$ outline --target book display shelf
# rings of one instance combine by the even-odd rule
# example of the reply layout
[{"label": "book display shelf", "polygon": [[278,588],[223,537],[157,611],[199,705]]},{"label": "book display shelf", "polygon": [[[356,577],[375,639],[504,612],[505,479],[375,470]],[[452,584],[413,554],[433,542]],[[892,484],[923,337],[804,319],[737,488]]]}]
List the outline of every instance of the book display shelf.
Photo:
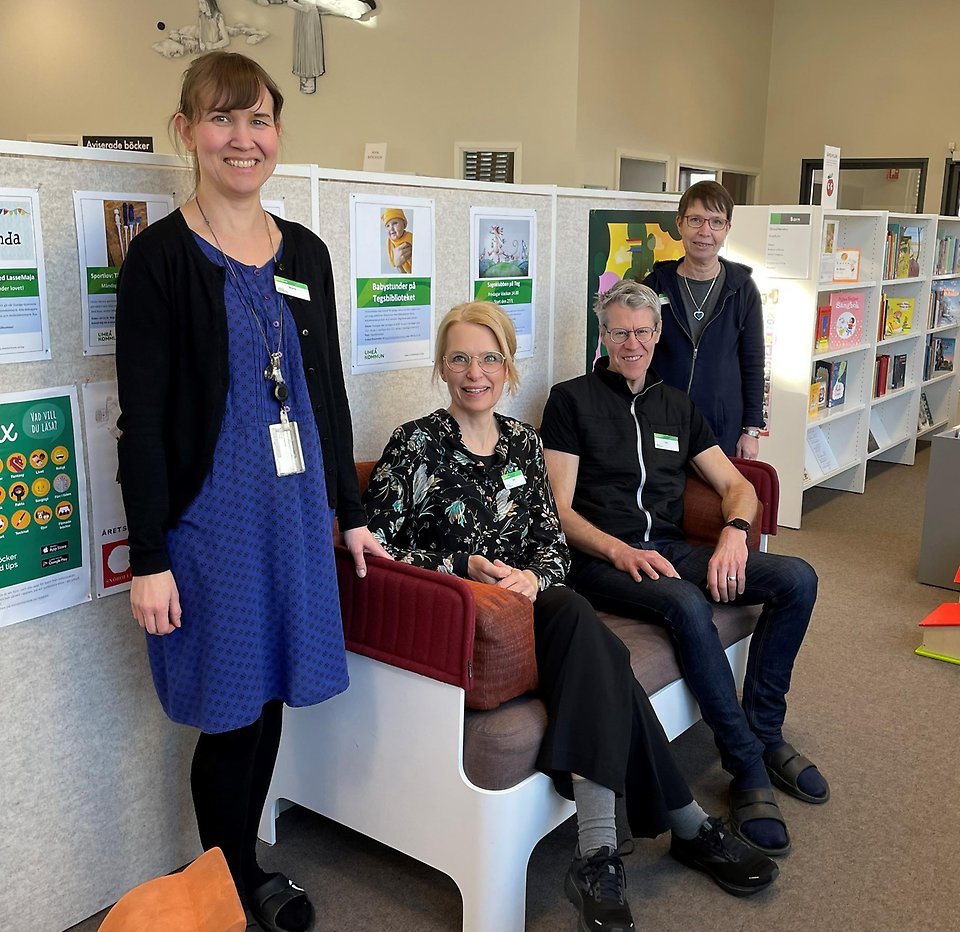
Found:
[{"label": "book display shelf", "polygon": [[[919,437],[926,437],[954,424],[957,410],[958,371],[957,362],[953,355],[960,332],[960,217],[941,217],[938,222],[932,274],[931,291],[926,323],[925,364],[922,383],[918,430]],[[937,369],[938,345],[942,354],[947,349]]]},{"label": "book display shelf", "polygon": [[[726,247],[728,257],[751,266],[763,300],[767,354],[767,430],[760,440],[760,458],[776,466],[781,481],[780,523],[788,527],[800,528],[804,491],[815,486],[863,493],[868,462],[873,459],[912,465],[918,436],[939,429],[953,416],[956,400],[956,372],[947,368],[960,326],[950,304],[954,284],[960,305],[960,218],[791,206],[737,206]],[[948,291],[946,322],[932,323],[937,286]],[[935,273],[935,263],[946,256],[957,265]],[[929,424],[920,427],[924,403],[929,410]]]}]

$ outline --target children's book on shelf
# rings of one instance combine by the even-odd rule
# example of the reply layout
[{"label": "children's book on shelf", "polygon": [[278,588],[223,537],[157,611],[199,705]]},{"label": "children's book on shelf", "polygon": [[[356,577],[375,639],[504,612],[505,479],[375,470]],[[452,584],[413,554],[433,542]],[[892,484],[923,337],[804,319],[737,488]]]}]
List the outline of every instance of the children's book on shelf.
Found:
[{"label": "children's book on shelf", "polygon": [[930,303],[930,310],[928,316],[928,329],[957,324],[960,320],[960,283],[945,281],[934,283],[931,290]]},{"label": "children's book on shelf", "polygon": [[843,405],[845,398],[846,380],[848,363],[846,359],[820,362],[817,365],[818,381],[822,378],[825,385],[825,404],[828,409],[835,408]]},{"label": "children's book on shelf", "polygon": [[937,252],[935,258],[934,271],[935,275],[951,274],[960,271],[960,238],[946,234],[938,235],[937,244]]},{"label": "children's book on shelf", "polygon": [[925,392],[921,392],[920,399],[918,425],[918,430],[924,430],[933,426],[934,422],[928,400]]},{"label": "children's book on shelf", "polygon": [[891,221],[888,225],[885,248],[884,271],[883,278],[890,279],[916,277],[920,276],[920,255],[922,243],[922,228],[918,226],[907,226]]},{"label": "children's book on shelf", "polygon": [[834,258],[833,281],[838,283],[859,281],[860,261],[860,249],[841,249],[834,252]]},{"label": "children's book on shelf", "polygon": [[823,352],[829,349],[829,344],[830,322],[831,316],[831,306],[828,304],[819,306],[817,310],[816,339],[815,337],[815,352]]},{"label": "children's book on shelf", "polygon": [[882,332],[885,337],[907,334],[911,332],[915,301],[915,298],[885,296],[883,302],[884,327]]},{"label": "children's book on shelf", "polygon": [[908,358],[907,354],[895,354],[892,359],[890,374],[890,391],[901,389],[905,386],[907,363]]},{"label": "children's book on shelf", "polygon": [[956,338],[936,337],[934,343],[934,372],[952,372],[954,368],[954,362]]},{"label": "children's book on shelf", "polygon": [[887,392],[889,381],[890,356],[886,354],[877,355],[875,362],[874,385],[873,397],[878,398],[882,396]]},{"label": "children's book on shelf", "polygon": [[814,379],[818,387],[817,402],[817,409],[819,413],[827,407],[827,402],[831,376],[832,364],[828,361],[820,361],[816,363]]},{"label": "children's book on shelf", "polygon": [[808,406],[808,417],[815,417],[819,411],[819,400],[822,392],[825,397],[825,389],[822,383],[818,381],[813,381],[810,386]]},{"label": "children's book on shelf", "polygon": [[843,350],[857,345],[861,342],[865,303],[865,293],[860,291],[850,291],[848,292],[836,292],[830,295],[831,316],[830,321],[829,350]]}]

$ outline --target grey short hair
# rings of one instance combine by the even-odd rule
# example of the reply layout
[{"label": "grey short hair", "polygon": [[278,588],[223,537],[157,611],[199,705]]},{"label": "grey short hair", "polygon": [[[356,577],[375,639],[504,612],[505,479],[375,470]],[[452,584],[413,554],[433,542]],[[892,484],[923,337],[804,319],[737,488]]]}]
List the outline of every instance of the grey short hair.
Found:
[{"label": "grey short hair", "polygon": [[594,311],[601,326],[607,327],[608,309],[611,304],[619,303],[631,309],[640,309],[648,306],[653,312],[655,326],[659,325],[661,321],[660,301],[657,293],[647,286],[631,280],[621,280],[606,291],[598,293],[594,302]]}]

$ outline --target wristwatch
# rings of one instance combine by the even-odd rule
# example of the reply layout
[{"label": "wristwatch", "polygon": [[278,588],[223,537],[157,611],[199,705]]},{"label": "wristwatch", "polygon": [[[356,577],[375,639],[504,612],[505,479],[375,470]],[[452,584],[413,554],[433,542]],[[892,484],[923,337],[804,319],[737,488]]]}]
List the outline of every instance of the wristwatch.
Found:
[{"label": "wristwatch", "polygon": [[748,427],[742,427],[742,433],[752,438],[757,439],[760,437],[760,430],[756,428]]},{"label": "wristwatch", "polygon": [[734,518],[726,522],[725,527],[732,527],[749,534],[751,527],[751,523],[741,518]]}]

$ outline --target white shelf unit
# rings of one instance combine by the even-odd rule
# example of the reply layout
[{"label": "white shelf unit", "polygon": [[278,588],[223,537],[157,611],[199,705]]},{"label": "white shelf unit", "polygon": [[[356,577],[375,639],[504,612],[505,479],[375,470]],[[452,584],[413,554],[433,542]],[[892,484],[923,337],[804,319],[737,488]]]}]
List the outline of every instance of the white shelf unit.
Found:
[{"label": "white shelf unit", "polygon": [[[873,388],[884,262],[884,243],[887,231],[887,211],[826,210],[816,206],[737,206],[727,243],[728,257],[750,266],[764,301],[764,321],[770,360],[767,433],[760,438],[760,457],[775,466],[780,477],[780,524],[800,528],[804,491],[817,486],[862,493],[869,457],[913,458],[924,337],[922,332],[890,340],[889,348],[908,353],[908,387],[875,402]],[[863,329],[860,344],[841,351],[815,349],[817,307],[829,303],[832,293],[862,291],[864,300]],[[808,415],[811,382],[817,361],[846,359],[847,377],[844,404]],[[834,251],[860,249],[859,281],[834,283],[832,258],[824,259],[826,221],[832,224]],[[808,439],[822,439],[829,445],[829,457],[819,464],[808,449]],[[929,290],[930,269],[913,280],[896,282],[897,289]],[[887,442],[867,456],[871,419],[883,432]],[[795,218],[794,226],[784,225],[784,217]],[[936,218],[926,218],[933,228]]]},{"label": "white shelf unit", "polygon": [[[931,373],[929,379],[921,379],[921,391],[926,398],[933,420],[932,424],[918,430],[918,436],[924,438],[957,422],[958,398],[958,372],[960,360],[955,359],[953,372]],[[958,320],[951,324],[927,327],[921,350],[923,354],[930,338],[940,336],[960,340],[960,315]],[[935,264],[932,276],[932,287],[953,286],[960,292],[960,269],[938,270]],[[944,235],[960,240],[960,217],[939,217],[937,229],[937,239]]]},{"label": "white shelf unit", "polygon": [[938,219],[936,215],[888,213],[886,220],[888,230],[894,225],[920,233],[918,267],[910,270],[913,274],[883,278],[880,299],[913,299],[913,313],[909,332],[887,336],[876,332],[875,357],[885,354],[892,358],[897,355],[907,355],[906,377],[903,388],[880,395],[872,395],[870,426],[879,449],[868,451],[868,458],[912,466],[915,459],[919,407],[926,337],[926,328],[935,256]]}]

